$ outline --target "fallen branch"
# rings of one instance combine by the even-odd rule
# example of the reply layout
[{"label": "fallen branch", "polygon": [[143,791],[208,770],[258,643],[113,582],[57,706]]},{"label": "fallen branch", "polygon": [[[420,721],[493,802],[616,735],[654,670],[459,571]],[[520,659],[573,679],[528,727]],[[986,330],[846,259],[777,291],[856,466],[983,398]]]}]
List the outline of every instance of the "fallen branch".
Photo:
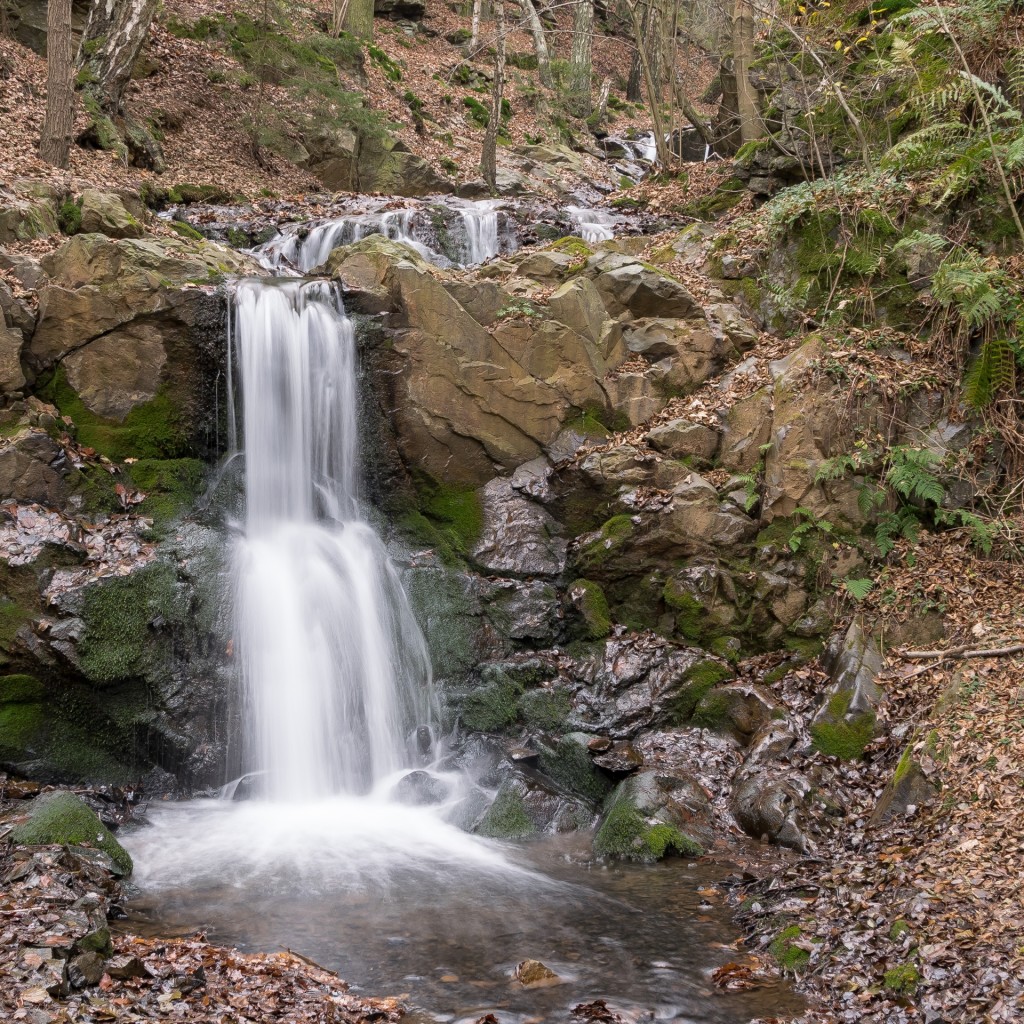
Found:
[{"label": "fallen branch", "polygon": [[980,649],[972,649],[966,646],[944,650],[934,650],[898,652],[904,660],[917,660],[933,658],[939,660],[955,658],[960,659],[979,657],[997,657],[1008,656],[1024,652],[1024,643],[1002,648]]}]

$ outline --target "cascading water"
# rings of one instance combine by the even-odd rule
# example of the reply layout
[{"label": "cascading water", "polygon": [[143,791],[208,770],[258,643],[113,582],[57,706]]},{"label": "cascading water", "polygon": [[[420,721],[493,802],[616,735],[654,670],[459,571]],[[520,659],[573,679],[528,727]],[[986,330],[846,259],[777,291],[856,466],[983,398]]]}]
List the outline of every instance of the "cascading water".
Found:
[{"label": "cascading water", "polygon": [[589,244],[614,239],[614,227],[620,220],[606,211],[569,205],[565,210],[573,219],[580,237]]},{"label": "cascading water", "polygon": [[447,240],[451,251],[447,256],[431,246],[438,244],[438,210],[415,206],[389,211],[352,214],[310,225],[291,225],[260,248],[259,254],[269,268],[279,271],[293,270],[305,274],[322,265],[335,247],[356,242],[375,232],[408,245],[429,261],[445,267],[454,265],[475,266],[497,255],[501,248],[498,211],[502,203],[494,200],[460,201],[450,207],[458,219],[449,218],[439,230],[452,236]]},{"label": "cascading water", "polygon": [[397,575],[373,529],[360,518],[357,497],[355,350],[352,329],[332,284],[294,281],[245,281],[236,286],[231,344],[239,375],[246,472],[245,530],[234,549],[236,647],[247,699],[247,767],[265,771],[267,792],[281,798],[367,792],[374,783],[411,763],[417,727],[430,727],[430,659]]}]

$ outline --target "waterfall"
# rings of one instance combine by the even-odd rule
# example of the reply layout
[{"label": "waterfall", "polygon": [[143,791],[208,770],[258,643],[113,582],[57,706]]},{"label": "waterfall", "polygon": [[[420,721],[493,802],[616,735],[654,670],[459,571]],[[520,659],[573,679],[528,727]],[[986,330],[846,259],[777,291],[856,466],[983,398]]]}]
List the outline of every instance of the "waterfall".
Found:
[{"label": "waterfall", "polygon": [[368,792],[375,782],[414,762],[417,730],[431,723],[429,656],[399,579],[379,539],[359,513],[354,337],[336,288],[327,282],[245,280],[235,286],[230,344],[246,467],[244,534],[233,548],[235,640],[247,705],[246,754],[249,769],[265,770],[268,794],[277,798]]},{"label": "waterfall", "polygon": [[[428,261],[443,267],[451,267],[454,261],[463,266],[477,265],[497,255],[501,247],[498,212],[500,201],[483,200],[475,202],[461,202],[451,208],[458,218],[445,220],[437,208],[414,206],[389,211],[353,214],[309,224],[291,224],[258,250],[258,255],[270,270],[308,274],[323,264],[335,247],[356,242],[375,232],[410,246]],[[449,242],[451,258],[432,247],[439,244],[439,235],[450,231],[457,228]]]},{"label": "waterfall", "polygon": [[614,227],[617,222],[615,216],[605,211],[573,206],[569,206],[565,210],[572,218],[577,227],[579,236],[588,243],[592,243],[610,240],[614,238]]}]

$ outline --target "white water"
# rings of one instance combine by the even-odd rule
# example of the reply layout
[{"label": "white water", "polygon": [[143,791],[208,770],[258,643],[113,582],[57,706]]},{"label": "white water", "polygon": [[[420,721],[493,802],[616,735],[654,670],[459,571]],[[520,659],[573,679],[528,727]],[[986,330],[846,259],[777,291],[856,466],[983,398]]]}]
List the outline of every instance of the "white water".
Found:
[{"label": "white water", "polygon": [[331,284],[249,281],[236,285],[232,345],[239,375],[246,474],[245,530],[233,549],[235,641],[247,703],[245,769],[265,771],[269,796],[291,799],[366,792],[380,779],[415,762],[417,728],[431,725],[429,657],[399,580],[374,530],[360,518],[357,497],[357,448],[354,337]]},{"label": "white water", "polygon": [[577,228],[578,235],[586,242],[592,243],[610,240],[614,238],[614,228],[618,221],[616,217],[606,211],[574,206],[569,206],[565,210],[572,218]]},{"label": "white water", "polygon": [[[306,275],[321,266],[335,247],[353,243],[375,232],[410,246],[428,261],[444,267],[453,265],[452,260],[429,246],[438,232],[430,211],[417,205],[398,210],[353,214],[308,225],[291,224],[257,251],[267,267],[279,271],[296,271]],[[457,239],[461,259],[454,261],[463,267],[477,265],[495,256],[500,250],[498,210],[501,204],[494,199],[460,203],[452,207],[461,221],[461,238]]]}]

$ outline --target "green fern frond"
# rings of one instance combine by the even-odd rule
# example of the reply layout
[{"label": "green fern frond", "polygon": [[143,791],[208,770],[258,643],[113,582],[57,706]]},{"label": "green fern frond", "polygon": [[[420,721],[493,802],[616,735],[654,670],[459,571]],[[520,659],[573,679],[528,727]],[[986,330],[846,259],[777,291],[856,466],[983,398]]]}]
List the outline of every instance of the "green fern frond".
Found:
[{"label": "green fern frond", "polygon": [[964,399],[972,408],[979,409],[988,406],[1001,391],[1013,389],[1016,381],[1016,362],[1013,350],[1008,340],[1004,337],[994,337],[984,343],[977,358],[968,371],[964,380]]},{"label": "green fern frond", "polygon": [[885,474],[885,479],[895,492],[905,499],[911,501],[930,502],[935,505],[941,504],[946,490],[931,470],[941,461],[935,453],[926,449],[897,448],[893,450],[891,463]]}]

